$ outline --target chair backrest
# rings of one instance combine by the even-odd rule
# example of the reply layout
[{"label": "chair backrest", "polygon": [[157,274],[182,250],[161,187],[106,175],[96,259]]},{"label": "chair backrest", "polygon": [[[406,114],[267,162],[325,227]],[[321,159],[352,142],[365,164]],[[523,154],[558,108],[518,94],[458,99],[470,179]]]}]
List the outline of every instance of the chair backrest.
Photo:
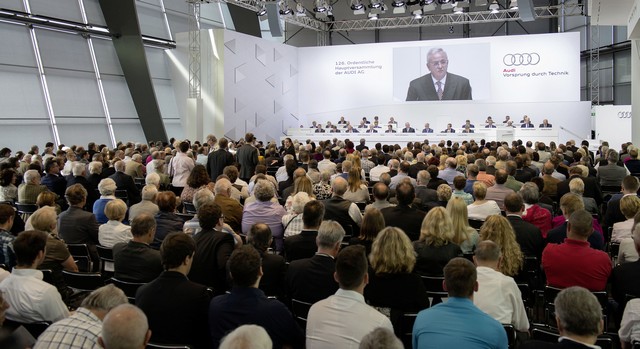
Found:
[{"label": "chair backrest", "polygon": [[189,213],[182,213],[178,212],[175,214],[183,220],[183,222],[186,222],[194,218],[195,216],[195,214]]},{"label": "chair backrest", "polygon": [[104,282],[100,273],[80,272],[74,272],[63,270],[62,273],[66,284],[70,287],[76,290],[83,292],[90,292],[104,286]]},{"label": "chair backrest", "polygon": [[113,252],[112,248],[104,247],[105,246],[96,245],[96,248],[101,261],[100,272],[104,280],[108,280],[109,278],[113,276],[114,270],[114,265]]},{"label": "chair backrest", "polygon": [[67,244],[67,247],[71,255],[75,259],[78,266],[79,270],[88,272],[93,270],[93,265],[90,253],[88,248],[86,244]]},{"label": "chair backrest", "polygon": [[502,324],[507,336],[508,340],[508,344],[509,348],[514,348],[516,341],[516,331],[514,326],[510,324]]},{"label": "chair backrest", "polygon": [[615,348],[613,339],[605,335],[602,335],[597,338],[595,345],[600,347],[602,349],[613,349]]},{"label": "chair backrest", "polygon": [[183,205],[186,211],[186,213],[192,214],[196,214],[197,212],[197,211],[193,203],[191,202],[183,202]]},{"label": "chair backrest", "polygon": [[128,194],[126,190],[116,190],[114,194],[115,197],[119,199],[121,199],[126,202],[126,201],[128,198]]},{"label": "chair backrest", "polygon": [[111,248],[99,245],[96,245],[97,252],[98,254],[101,259],[105,259],[113,261],[113,249]]},{"label": "chair backrest", "polygon": [[48,269],[40,269],[40,273],[41,271],[43,275],[43,281],[55,286],[55,284],[53,278],[53,274],[52,270]]},{"label": "chair backrest", "polygon": [[431,306],[442,302],[442,298],[448,297],[448,293],[443,289],[444,276],[420,276],[425,286],[427,297],[432,297]]},{"label": "chair backrest", "polygon": [[392,309],[392,322],[396,336],[401,340],[405,348],[412,348],[412,333],[414,324],[417,317],[417,312],[404,312],[399,316],[394,316],[394,309]]},{"label": "chair backrest", "polygon": [[363,211],[364,213],[365,208],[367,204],[366,202],[355,202],[355,203],[362,213]]},{"label": "chair backrest", "polygon": [[560,336],[556,331],[549,329],[544,328],[534,327],[531,332],[532,336],[532,339],[546,342],[550,342],[557,343]]},{"label": "chair backrest", "polygon": [[36,204],[31,204],[17,203],[15,204],[19,214],[31,214],[35,212],[38,208]]},{"label": "chair backrest", "polygon": [[296,319],[301,320],[305,322],[308,316],[308,313],[310,309],[313,304],[308,302],[301,301],[296,299],[292,299],[292,309],[291,309],[293,314]]},{"label": "chair backrest", "polygon": [[14,330],[22,326],[35,338],[38,338],[51,324],[51,322],[45,322],[23,323],[7,319],[4,320],[3,328],[8,329],[12,332]]},{"label": "chair backrest", "polygon": [[146,283],[129,282],[117,279],[113,277],[106,282],[111,283],[122,290],[128,298],[130,303],[135,304],[135,299],[136,293],[139,287]]},{"label": "chair backrest", "polygon": [[173,345],[160,344],[148,343],[146,347],[148,349],[191,349],[191,346],[187,345],[181,345],[177,344]]},{"label": "chair backrest", "polygon": [[611,257],[613,263],[615,264],[617,260],[619,254],[620,244],[619,242],[611,242],[609,245],[610,258]]},{"label": "chair backrest", "polygon": [[469,218],[468,221],[470,226],[475,229],[478,230],[481,228],[484,222],[485,221],[474,219]]},{"label": "chair backrest", "polygon": [[634,341],[632,344],[632,349],[640,349],[640,341]]}]

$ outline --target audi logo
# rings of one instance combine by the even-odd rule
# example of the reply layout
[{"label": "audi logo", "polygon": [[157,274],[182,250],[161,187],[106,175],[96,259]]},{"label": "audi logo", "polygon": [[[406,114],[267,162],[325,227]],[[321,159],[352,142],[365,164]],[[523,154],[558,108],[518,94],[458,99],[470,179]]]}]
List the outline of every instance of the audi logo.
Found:
[{"label": "audi logo", "polygon": [[521,66],[536,65],[540,62],[540,58],[539,54],[535,53],[517,53],[515,54],[506,54],[503,58],[503,63],[507,66]]},{"label": "audi logo", "polygon": [[621,111],[617,113],[618,117],[618,118],[623,119],[630,119],[632,117],[632,113],[629,111]]}]

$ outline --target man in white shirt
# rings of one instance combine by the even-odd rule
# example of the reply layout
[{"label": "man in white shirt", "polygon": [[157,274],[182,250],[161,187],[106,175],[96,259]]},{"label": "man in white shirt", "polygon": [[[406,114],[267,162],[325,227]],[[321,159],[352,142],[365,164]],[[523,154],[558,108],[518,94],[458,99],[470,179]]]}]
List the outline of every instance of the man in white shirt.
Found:
[{"label": "man in white shirt", "polygon": [[44,232],[32,231],[21,232],[13,243],[13,248],[16,255],[17,263],[10,276],[0,283],[0,291],[4,293],[5,300],[11,305],[6,314],[7,319],[22,323],[30,323],[44,321],[55,322],[68,317],[69,312],[56,287],[43,281],[43,273],[36,268],[44,261],[47,236]]},{"label": "man in white shirt", "polygon": [[195,161],[186,154],[189,149],[189,143],[185,141],[182,141],[179,146],[179,150],[176,154],[176,156],[171,159],[170,170],[170,174],[173,178],[171,184],[172,184],[174,193],[179,196],[184,188],[187,184],[187,180],[192,171],[195,166]]},{"label": "man in white shirt", "polygon": [[398,170],[398,174],[394,176],[391,178],[391,182],[389,186],[389,188],[393,190],[396,189],[397,185],[405,179],[409,179],[411,183],[414,187],[417,186],[417,181],[413,178],[409,177],[408,173],[410,168],[410,164],[406,161],[404,161],[399,165]]},{"label": "man in white shirt", "polygon": [[329,150],[325,150],[323,153],[323,160],[319,161],[318,164],[318,171],[321,173],[325,171],[329,171],[333,175],[336,171],[336,164],[330,160],[331,156],[331,152]]},{"label": "man in white shirt", "polygon": [[384,165],[385,161],[385,157],[384,154],[379,154],[377,158],[378,164],[377,166],[373,167],[370,171],[370,179],[372,182],[376,182],[380,180],[380,176],[382,173],[386,173],[390,171],[389,167]]},{"label": "man in white shirt", "polygon": [[500,248],[497,244],[488,240],[479,243],[475,250],[474,261],[477,266],[477,272],[478,290],[475,294],[473,300],[475,305],[480,309],[501,323],[506,324],[512,324],[518,332],[527,332],[529,328],[529,324],[526,313],[521,294],[514,279],[499,272],[499,266],[502,260]]},{"label": "man in white shirt", "polygon": [[634,342],[640,341],[640,299],[631,299],[626,305],[618,333],[622,344],[623,344],[623,348],[631,348],[631,343]]},{"label": "man in white shirt", "polygon": [[393,331],[393,328],[389,319],[366,303],[363,296],[363,291],[368,282],[367,261],[364,246],[348,246],[338,254],[336,262],[336,269],[334,276],[340,287],[335,294],[314,304],[308,313],[306,336],[306,349],[331,349],[338,348],[345,349],[358,348],[363,337],[376,328],[383,327]]}]

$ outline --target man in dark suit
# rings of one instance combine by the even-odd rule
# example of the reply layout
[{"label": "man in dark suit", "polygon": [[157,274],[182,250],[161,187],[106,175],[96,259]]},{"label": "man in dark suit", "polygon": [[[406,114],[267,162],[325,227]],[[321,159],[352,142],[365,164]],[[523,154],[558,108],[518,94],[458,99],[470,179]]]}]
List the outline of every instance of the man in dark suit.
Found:
[{"label": "man in dark suit", "polygon": [[519,347],[522,349],[544,349],[548,348],[569,349],[586,349],[593,348],[598,336],[603,330],[603,319],[601,306],[596,297],[588,290],[582,287],[574,286],[562,290],[556,297],[554,302],[555,306],[555,316],[559,334],[559,339],[552,342],[532,341],[525,342]]},{"label": "man in dark suit", "polygon": [[223,220],[222,219],[222,210],[218,204],[214,203],[208,203],[199,207],[197,213],[199,223],[202,231],[194,236],[196,252],[191,269],[188,275],[190,280],[213,288],[216,295],[222,294],[227,290],[226,273],[226,264],[234,248],[234,239],[231,234],[222,231]]},{"label": "man in dark suit", "polygon": [[523,119],[520,123],[521,123],[521,128],[533,128],[535,127],[533,123],[531,121],[529,117],[525,115]]},{"label": "man in dark suit", "polygon": [[539,125],[539,128],[552,128],[552,124],[548,123],[548,119],[544,119],[542,124]]},{"label": "man in dark suit", "polygon": [[452,73],[448,73],[448,58],[446,52],[441,48],[433,48],[427,52],[427,67],[431,73],[411,81],[408,89],[406,101],[447,100],[472,100],[472,94],[471,87],[468,79]]},{"label": "man in dark suit", "polygon": [[149,245],[154,239],[156,227],[156,222],[153,216],[146,213],[137,215],[131,224],[131,232],[133,236],[132,240],[126,243],[119,243],[113,246],[113,250],[115,278],[125,281],[145,283],[153,280],[158,277],[163,270],[161,257],[159,251],[152,249]]},{"label": "man in dark suit", "polygon": [[474,128],[476,127],[472,124],[471,124],[470,120],[466,120],[465,122],[466,123],[462,125],[461,128]]},{"label": "man in dark suit", "polygon": [[41,184],[47,186],[48,189],[58,195],[59,199],[60,198],[64,197],[66,187],[67,187],[65,178],[60,175],[60,168],[58,163],[55,158],[49,158],[45,163],[44,167],[46,175],[41,179]]},{"label": "man in dark suit", "polygon": [[[268,296],[274,296],[280,299],[284,296],[284,278],[287,266],[284,258],[280,255],[267,252],[273,242],[273,238],[271,230],[267,224],[261,223],[255,223],[250,229],[247,235],[247,244],[252,246],[259,252],[262,262],[262,267],[263,275],[260,281],[259,288]],[[227,271],[229,268],[229,263],[227,263]]]},{"label": "man in dark suit", "polygon": [[339,176],[333,180],[332,186],[333,194],[330,199],[322,200],[325,209],[324,214],[324,220],[334,220],[347,230],[350,226],[352,231],[347,231],[347,235],[352,235],[359,230],[359,228],[362,222],[362,216],[360,211],[356,204],[342,197],[348,188],[347,180]]},{"label": "man in dark suit", "polygon": [[164,238],[160,251],[165,271],[155,280],[138,288],[136,295],[136,304],[147,316],[149,328],[153,333],[153,342],[159,344],[187,344],[194,348],[211,348],[211,339],[208,334],[208,307],[210,300],[210,294],[205,286],[192,282],[187,278],[192,264],[195,251],[195,243],[191,237],[182,233],[173,233]]},{"label": "man in dark suit", "polygon": [[[365,149],[369,149],[367,145],[366,147],[366,139],[362,138],[359,141],[359,145],[356,146],[356,151],[357,149],[360,153],[361,152]],[[377,134],[377,131],[376,132]]]},{"label": "man in dark suit", "polygon": [[544,241],[540,229],[534,225],[522,219],[522,214],[524,210],[524,205],[522,197],[518,194],[514,192],[507,195],[504,200],[504,204],[507,217],[514,231],[517,241],[524,256],[536,257],[540,261],[543,249],[544,249]]},{"label": "man in dark suit", "polygon": [[426,170],[427,166],[425,162],[425,155],[422,151],[416,155],[416,163],[410,166],[409,172],[409,176],[417,180],[417,173],[423,170]]},{"label": "man in dark suit", "polygon": [[396,187],[396,197],[398,201],[398,205],[394,207],[383,208],[381,211],[385,220],[385,225],[397,227],[403,230],[412,241],[418,240],[420,233],[420,228],[426,213],[410,206],[413,202],[415,198],[415,189],[410,183],[402,182]]},{"label": "man in dark suit", "polygon": [[58,234],[66,243],[73,244],[87,244],[93,265],[93,271],[98,270],[100,260],[95,246],[99,244],[98,235],[98,228],[99,226],[93,213],[82,210],[86,206],[87,192],[81,184],[75,184],[66,189],[64,195],[69,206],[67,210],[61,212],[58,218],[57,227]]},{"label": "man in dark suit", "polygon": [[582,177],[582,170],[578,167],[571,167],[569,171],[569,177],[565,180],[561,182],[557,183],[557,193],[556,197],[560,198],[566,193],[570,192],[569,183],[572,179],[576,178],[580,178],[584,183],[584,192],[583,196],[593,198],[599,206],[602,202],[602,192],[599,184],[595,177]]},{"label": "man in dark suit", "polygon": [[393,129],[393,125],[388,125],[388,129],[384,132],[387,133],[395,133],[397,132]]},{"label": "man in dark suit", "polygon": [[325,221],[320,226],[317,239],[317,253],[312,257],[293,261],[289,266],[285,279],[287,294],[290,299],[294,299],[306,302],[313,303],[333,295],[338,288],[338,284],[334,278],[335,266],[335,259],[340,249],[341,244],[344,237],[344,231],[340,225],[334,221]]},{"label": "man in dark suit", "polygon": [[313,200],[305,204],[302,215],[303,223],[303,228],[300,234],[286,238],[284,242],[286,260],[290,262],[295,260],[313,257],[317,248],[316,241],[319,227],[324,217],[324,205],[319,201]]},{"label": "man in dark suit", "polygon": [[117,161],[114,166],[116,172],[112,175],[108,177],[113,179],[116,184],[117,190],[127,190],[128,204],[130,206],[139,203],[141,200],[141,196],[133,178],[125,173],[124,172],[126,165],[124,161]]},{"label": "man in dark suit", "polygon": [[417,185],[415,189],[416,197],[415,203],[424,210],[427,206],[430,203],[438,201],[437,192],[436,190],[428,188],[427,185],[431,177],[430,176],[429,172],[425,170],[422,170],[417,173]]},{"label": "man in dark suit", "polygon": [[456,132],[455,129],[452,128],[452,124],[450,123],[446,126],[448,127],[444,130],[440,132],[443,133],[454,133]]},{"label": "man in dark suit", "polygon": [[74,165],[72,171],[72,175],[68,177],[67,182],[66,180],[67,187],[71,186],[75,184],[79,184],[83,186],[87,192],[87,198],[86,207],[89,211],[92,210],[94,202],[100,197],[96,191],[97,187],[93,187],[89,182],[86,177],[86,168],[85,164],[79,162]]},{"label": "man in dark suit", "polygon": [[366,131],[366,133],[377,133],[379,132],[375,129],[375,125],[373,124],[372,123]]},{"label": "man in dark suit", "polygon": [[415,129],[411,127],[409,122],[406,122],[405,124],[405,128],[402,129],[402,132],[405,133],[415,133]]},{"label": "man in dark suit", "polygon": [[215,181],[219,175],[223,174],[223,169],[227,166],[233,165],[234,161],[234,156],[227,150],[228,142],[227,138],[223,138],[218,141],[219,149],[209,154],[207,160],[207,170],[212,181]]},{"label": "man in dark suit", "polygon": [[631,175],[625,177],[622,182],[622,192],[618,194],[613,195],[607,204],[607,207],[605,215],[603,219],[603,231],[607,231],[608,227],[612,227],[614,223],[621,222],[626,220],[620,209],[620,202],[623,197],[629,195],[637,195],[637,192],[640,187],[640,183],[636,177]]},{"label": "man in dark suit", "polygon": [[430,128],[430,124],[429,123],[425,123],[424,130],[423,128],[422,133],[432,133],[434,132],[432,128]]},{"label": "man in dark suit", "polygon": [[[569,193],[562,197],[560,201],[560,207],[566,220],[573,214],[575,208],[583,209],[584,205],[581,197],[575,194]],[[548,231],[546,241],[549,244],[562,244],[568,236],[567,227],[568,229],[568,221],[564,221],[564,223]],[[587,239],[592,249],[603,250],[604,248],[604,240],[601,234],[593,230]]]},{"label": "man in dark suit", "polygon": [[[237,161],[240,165],[240,169],[239,178],[248,183],[250,179],[255,173],[255,168],[258,163],[258,150],[252,144],[255,139],[254,135],[248,132],[245,136],[245,144],[238,148],[236,154]],[[290,139],[288,138],[285,140],[286,154],[293,154],[295,160],[295,151]]]}]

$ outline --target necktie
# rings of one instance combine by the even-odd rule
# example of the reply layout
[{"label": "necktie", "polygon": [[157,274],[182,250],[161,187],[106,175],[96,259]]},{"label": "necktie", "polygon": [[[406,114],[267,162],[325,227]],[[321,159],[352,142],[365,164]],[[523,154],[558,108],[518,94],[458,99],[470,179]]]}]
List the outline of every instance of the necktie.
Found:
[{"label": "necktie", "polygon": [[437,93],[439,100],[442,100],[443,94],[442,86],[442,82],[441,81],[437,81],[436,83],[438,88],[437,89]]}]

